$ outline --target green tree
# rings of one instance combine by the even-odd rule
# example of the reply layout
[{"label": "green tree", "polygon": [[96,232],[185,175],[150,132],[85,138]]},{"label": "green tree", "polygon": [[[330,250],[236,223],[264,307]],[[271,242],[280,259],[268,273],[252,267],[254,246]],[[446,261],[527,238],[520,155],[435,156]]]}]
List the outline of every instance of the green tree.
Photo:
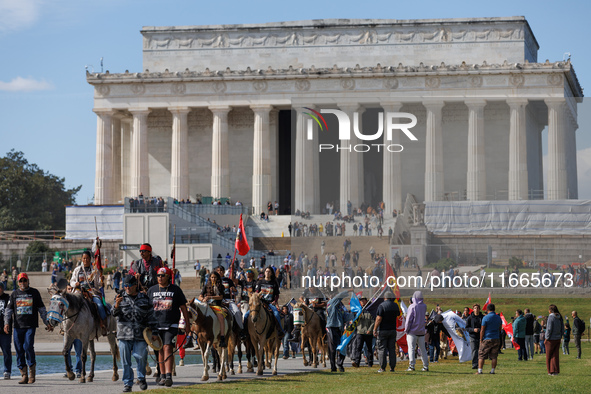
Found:
[{"label": "green tree", "polygon": [[513,268],[513,269],[518,268],[522,268],[523,266],[523,260],[519,258],[514,256],[509,259],[509,266]]},{"label": "green tree", "polygon": [[65,179],[45,172],[35,164],[28,163],[23,153],[11,150],[6,156],[0,159],[0,229],[5,231],[65,229],[65,205],[74,205],[76,195],[81,188],[80,186],[67,190],[64,185]]},{"label": "green tree", "polygon": [[29,263],[28,271],[41,271],[42,263],[45,255],[47,254],[48,264],[51,262],[53,251],[48,245],[41,241],[33,241],[28,244],[25,252],[25,256],[23,262],[25,265]]}]

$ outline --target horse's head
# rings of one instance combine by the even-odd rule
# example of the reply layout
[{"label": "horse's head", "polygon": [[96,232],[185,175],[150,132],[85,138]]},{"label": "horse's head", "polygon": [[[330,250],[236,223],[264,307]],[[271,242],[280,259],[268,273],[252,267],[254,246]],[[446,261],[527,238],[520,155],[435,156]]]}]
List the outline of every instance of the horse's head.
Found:
[{"label": "horse's head", "polygon": [[69,307],[69,303],[63,295],[58,291],[51,296],[49,309],[47,311],[47,319],[48,323],[51,327],[55,327],[59,325],[65,319],[67,311]]},{"label": "horse's head", "polygon": [[261,308],[262,301],[261,300],[261,295],[258,293],[253,293],[249,298],[249,306],[250,314],[253,318],[253,322],[257,322],[259,313]]}]

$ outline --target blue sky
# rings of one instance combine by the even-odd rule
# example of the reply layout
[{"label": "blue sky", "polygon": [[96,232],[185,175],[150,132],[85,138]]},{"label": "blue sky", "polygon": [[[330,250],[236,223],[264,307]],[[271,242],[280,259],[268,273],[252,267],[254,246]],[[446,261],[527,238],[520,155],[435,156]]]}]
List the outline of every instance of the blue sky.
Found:
[{"label": "blue sky", "polygon": [[[94,194],[96,117],[93,111],[93,88],[85,82],[85,65],[91,65],[95,71],[100,71],[100,58],[104,57],[104,69],[111,72],[142,71],[142,38],[139,32],[142,26],[196,25],[252,23],[331,18],[359,18],[410,19],[515,16],[522,15],[526,17],[541,47],[537,56],[540,62],[562,60],[565,52],[570,52],[580,83],[584,88],[591,86],[591,56],[588,27],[591,3],[584,1],[569,1],[559,4],[555,1],[423,1],[419,2],[385,1],[343,1],[335,2],[302,0],[295,2],[265,1],[238,1],[206,2],[202,1],[106,0],[91,3],[78,0],[0,0],[0,114],[2,121],[0,128],[0,156],[13,149],[24,152],[27,159],[53,174],[66,178],[67,187],[84,185],[76,200],[80,204],[86,204]],[[590,123],[580,116],[577,136],[580,198],[591,198],[591,161],[591,138],[588,128]]]}]

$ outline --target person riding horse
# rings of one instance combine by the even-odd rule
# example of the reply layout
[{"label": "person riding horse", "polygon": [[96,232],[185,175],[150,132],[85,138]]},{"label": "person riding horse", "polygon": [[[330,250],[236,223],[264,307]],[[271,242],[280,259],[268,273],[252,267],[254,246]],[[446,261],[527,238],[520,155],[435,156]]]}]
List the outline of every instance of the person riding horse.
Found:
[{"label": "person riding horse", "polygon": [[224,275],[225,271],[222,266],[218,266],[217,271],[221,278],[224,288],[223,299],[223,303],[227,305],[229,310],[233,317],[235,322],[237,323],[242,333],[244,332],[244,327],[242,313],[234,301],[234,296],[237,292],[236,288],[233,281],[229,278]]},{"label": "person riding horse", "polygon": [[[208,303],[210,307],[214,312],[220,324],[220,332],[225,334],[225,326],[224,313],[222,307],[221,307],[224,296],[224,288],[221,277],[217,271],[211,272],[209,280],[203,288],[199,297],[199,300],[203,302]],[[223,348],[227,346],[225,336],[221,334],[219,346]]]},{"label": "person riding horse", "polygon": [[150,244],[145,243],[140,246],[140,252],[141,258],[133,262],[128,273],[131,275],[135,275],[138,280],[140,286],[140,290],[146,291],[149,288],[158,284],[157,277],[157,271],[164,266],[161,258],[152,254],[152,248]]},{"label": "person riding horse", "polygon": [[[284,334],[281,323],[281,316],[276,306],[280,293],[279,286],[277,282],[273,268],[267,267],[264,272],[264,278],[258,281],[255,288],[255,292],[261,293],[261,299],[265,304],[272,311],[277,323],[276,326],[279,339],[283,338]],[[244,317],[244,321],[247,321],[250,311],[248,311]]]},{"label": "person riding horse", "polygon": [[[311,307],[314,312],[318,315],[322,324],[322,331],[324,332],[326,328],[326,308],[327,302],[326,298],[322,292],[316,287],[311,286],[307,289],[306,289],[300,298],[300,301]],[[294,338],[289,341],[291,342],[300,342],[301,324],[295,325],[293,334]]]},{"label": "person riding horse", "polygon": [[82,255],[82,264],[74,269],[70,280],[70,284],[74,291],[78,290],[83,294],[86,299],[90,300],[96,305],[96,309],[100,318],[100,324],[103,335],[107,335],[106,328],[107,325],[106,320],[108,314],[102,299],[103,293],[100,278],[100,273],[91,266],[91,261],[92,257],[90,251],[84,251]]}]

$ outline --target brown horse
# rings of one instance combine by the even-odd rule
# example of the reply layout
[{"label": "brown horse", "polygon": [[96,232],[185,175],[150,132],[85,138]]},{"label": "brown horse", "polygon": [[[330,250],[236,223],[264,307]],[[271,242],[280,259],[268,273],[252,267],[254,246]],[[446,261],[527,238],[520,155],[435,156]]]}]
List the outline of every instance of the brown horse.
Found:
[{"label": "brown horse", "polygon": [[[300,309],[304,316],[304,323],[301,329],[301,346],[303,357],[303,362],[304,366],[308,366],[310,364],[316,369],[321,361],[324,367],[326,367],[326,358],[325,333],[323,332],[321,320],[317,313],[301,302],[298,302],[295,306],[294,310]],[[311,349],[312,359],[308,363],[304,350],[304,346],[307,340]],[[318,356],[319,350],[321,353],[321,360],[319,361]]]},{"label": "brown horse", "polygon": [[208,359],[214,345],[219,350],[220,356],[220,368],[218,374],[218,380],[223,380],[227,378],[226,369],[228,357],[228,346],[222,348],[219,346],[220,338],[223,334],[231,340],[230,335],[232,328],[232,317],[228,313],[225,318],[225,333],[221,332],[219,322],[212,309],[206,304],[193,298],[190,305],[197,313],[195,320],[191,325],[191,331],[196,335],[198,344],[201,351],[204,367],[202,381],[207,381],[209,378],[208,369],[209,371]]},{"label": "brown horse", "polygon": [[277,375],[277,362],[279,355],[280,342],[275,328],[274,315],[264,307],[259,293],[253,293],[249,299],[249,309],[250,313],[247,321],[250,338],[256,352],[258,363],[257,375],[263,375],[264,359],[264,354],[268,353],[268,366],[270,369],[271,360],[273,356],[275,358],[272,375]]}]

